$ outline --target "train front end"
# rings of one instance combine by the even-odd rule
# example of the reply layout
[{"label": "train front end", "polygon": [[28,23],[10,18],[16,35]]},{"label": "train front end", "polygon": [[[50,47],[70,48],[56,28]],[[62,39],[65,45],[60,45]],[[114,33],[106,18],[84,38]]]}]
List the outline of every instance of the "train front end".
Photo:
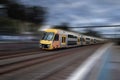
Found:
[{"label": "train front end", "polygon": [[54,48],[53,42],[54,43],[55,42],[54,39],[55,35],[57,32],[58,31],[53,29],[49,29],[45,31],[45,33],[43,37],[40,41],[40,48],[47,50],[53,50]]}]

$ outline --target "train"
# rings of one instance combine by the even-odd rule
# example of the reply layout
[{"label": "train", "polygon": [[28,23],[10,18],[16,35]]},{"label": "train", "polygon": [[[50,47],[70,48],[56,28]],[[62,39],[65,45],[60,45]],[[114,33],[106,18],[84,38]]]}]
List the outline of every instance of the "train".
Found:
[{"label": "train", "polygon": [[104,39],[99,38],[85,35],[74,32],[67,31],[58,29],[46,29],[45,31],[44,29],[44,34],[41,40],[40,41],[40,46],[39,44],[40,48],[47,50],[52,50],[60,48],[64,48],[75,47],[79,46],[90,45],[94,44],[103,43],[104,41]]}]

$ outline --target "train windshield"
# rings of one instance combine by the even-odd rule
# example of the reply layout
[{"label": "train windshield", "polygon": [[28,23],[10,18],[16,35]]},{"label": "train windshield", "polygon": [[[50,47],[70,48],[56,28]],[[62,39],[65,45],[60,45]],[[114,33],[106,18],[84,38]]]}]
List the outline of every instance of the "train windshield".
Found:
[{"label": "train windshield", "polygon": [[42,39],[43,40],[52,40],[54,35],[55,34],[51,32],[47,32],[45,33],[44,34],[44,35]]}]

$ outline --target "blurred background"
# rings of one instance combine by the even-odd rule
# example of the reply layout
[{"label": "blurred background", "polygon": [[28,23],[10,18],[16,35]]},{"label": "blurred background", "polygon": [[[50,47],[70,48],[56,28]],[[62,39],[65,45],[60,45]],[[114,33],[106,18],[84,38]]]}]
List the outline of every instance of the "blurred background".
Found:
[{"label": "blurred background", "polygon": [[[110,45],[101,46],[104,44],[89,45],[78,48],[62,49],[51,51],[53,52],[42,50],[39,46],[44,46],[51,47],[51,41],[43,41],[48,44],[40,44],[40,39],[42,38],[45,29],[52,28],[61,29],[78,33],[86,35],[105,39],[105,41],[112,41],[120,44],[120,0],[0,0],[0,67],[0,80],[43,80],[65,80],[56,78],[65,78],[71,72],[74,67],[75,70],[78,65],[82,65],[83,68],[81,69],[83,78],[91,80],[95,80],[100,77],[100,80],[120,80],[120,52],[120,46],[116,45],[108,44]],[[77,42],[72,39],[68,42],[72,45]],[[88,67],[84,67],[85,64],[83,62],[86,60],[91,63],[86,63]],[[63,36],[62,45],[67,43],[63,43],[66,38]],[[54,43],[58,45],[57,41]],[[93,58],[91,60],[91,54]],[[93,55],[95,51],[95,56]],[[55,76],[53,78],[50,76]],[[93,42],[93,38],[92,40],[91,42]],[[95,40],[94,38],[94,42],[96,42]],[[83,38],[79,39],[82,40]],[[85,42],[85,40],[82,41]]]},{"label": "blurred background", "polygon": [[38,40],[42,37],[43,31],[44,30],[48,28],[57,28],[66,30],[76,32],[87,35],[92,36],[110,39],[113,40],[118,40],[119,42],[120,36],[120,9],[119,5],[120,1],[119,0],[115,1],[109,0],[99,0],[101,1],[93,0],[0,0],[0,41],[40,41]]}]

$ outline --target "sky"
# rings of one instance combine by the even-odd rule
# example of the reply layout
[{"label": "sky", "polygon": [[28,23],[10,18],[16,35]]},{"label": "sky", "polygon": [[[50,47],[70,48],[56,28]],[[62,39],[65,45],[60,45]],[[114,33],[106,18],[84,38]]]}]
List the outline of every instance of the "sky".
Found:
[{"label": "sky", "polygon": [[[62,24],[60,23],[65,22],[69,23],[69,25],[74,27],[78,26],[97,25],[115,25],[120,24],[120,0],[20,0],[23,4],[34,5],[46,7],[48,11],[48,15],[47,22],[44,24],[48,25],[44,27],[46,28],[49,27],[53,25]],[[100,31],[101,31],[101,33],[109,34],[111,33],[115,33],[114,31],[117,30],[116,33],[118,33],[120,33],[120,31],[118,32],[118,29],[120,29],[120,28],[117,28],[115,30],[114,26],[113,28],[104,28],[94,29]],[[78,29],[74,29],[74,30],[79,31]],[[82,31],[85,29],[79,29]]]}]

